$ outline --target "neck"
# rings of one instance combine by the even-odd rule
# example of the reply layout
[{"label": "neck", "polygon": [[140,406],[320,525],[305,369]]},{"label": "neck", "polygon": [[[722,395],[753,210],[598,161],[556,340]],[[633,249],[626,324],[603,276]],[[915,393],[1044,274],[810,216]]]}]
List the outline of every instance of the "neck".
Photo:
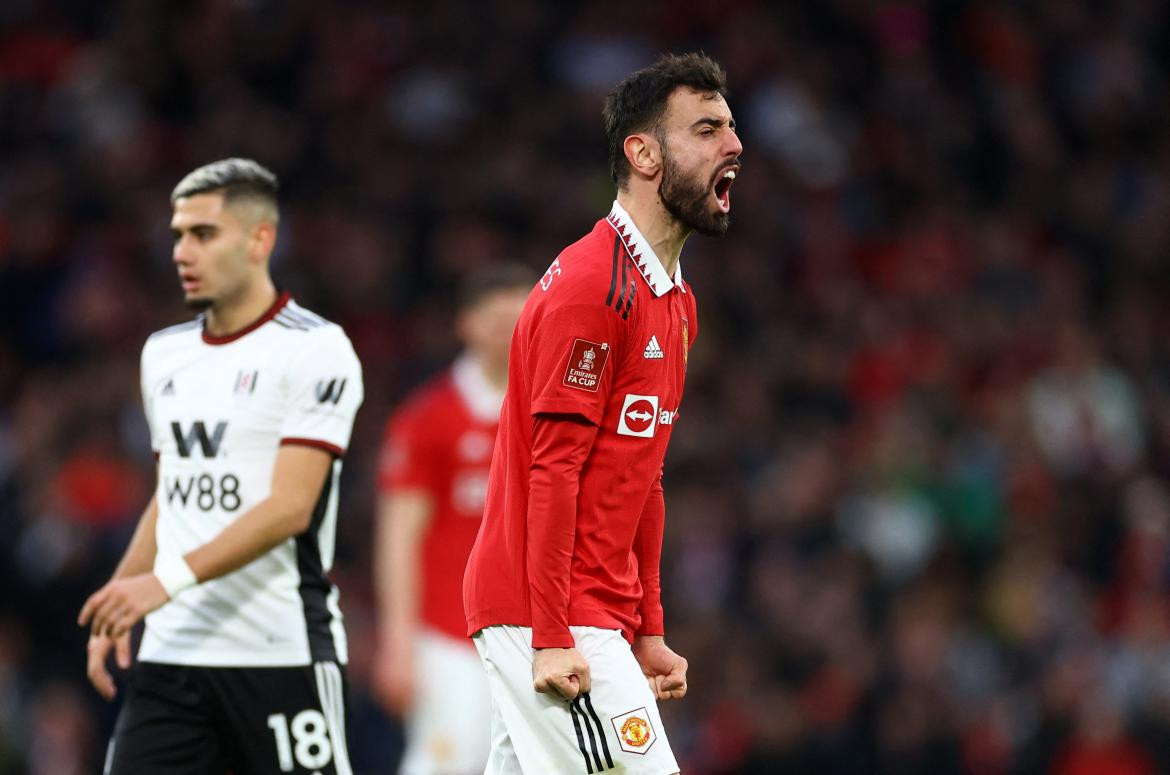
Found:
[{"label": "neck", "polygon": [[484,376],[485,379],[492,388],[502,392],[506,389],[508,372],[507,362],[500,363],[476,353],[472,353],[472,357]]},{"label": "neck", "polygon": [[691,230],[673,217],[666,209],[656,191],[650,196],[638,196],[632,190],[634,184],[631,182],[628,188],[617,193],[617,200],[630,216],[655,253],[669,277],[673,277],[678,266],[683,246]]},{"label": "neck", "polygon": [[278,294],[270,277],[265,276],[261,281],[252,283],[237,297],[214,305],[205,312],[205,329],[211,336],[222,336],[229,335],[246,327],[261,317],[276,301]]}]

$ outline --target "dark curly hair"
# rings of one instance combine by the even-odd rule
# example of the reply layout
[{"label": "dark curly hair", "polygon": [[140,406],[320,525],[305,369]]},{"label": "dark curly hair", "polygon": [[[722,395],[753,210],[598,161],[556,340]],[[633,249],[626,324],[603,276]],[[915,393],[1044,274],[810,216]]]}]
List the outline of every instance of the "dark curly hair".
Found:
[{"label": "dark curly hair", "polygon": [[624,152],[624,141],[630,134],[655,129],[664,115],[670,95],[679,87],[688,87],[700,92],[726,96],[726,76],[722,66],[702,52],[678,55],[668,54],[660,56],[652,65],[628,75],[607,97],[603,111],[611,175],[619,189],[624,188],[632,170]]}]

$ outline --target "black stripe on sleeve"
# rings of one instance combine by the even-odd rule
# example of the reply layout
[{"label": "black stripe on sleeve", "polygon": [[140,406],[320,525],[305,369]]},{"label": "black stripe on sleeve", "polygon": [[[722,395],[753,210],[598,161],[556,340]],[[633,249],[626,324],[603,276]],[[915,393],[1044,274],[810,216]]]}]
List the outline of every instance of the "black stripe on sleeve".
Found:
[{"label": "black stripe on sleeve", "polygon": [[599,733],[606,762],[607,768],[612,769],[614,765],[605,736],[603,727],[597,714],[594,709],[589,692],[584,692],[584,701],[589,713],[597,727]]},{"label": "black stripe on sleeve", "polygon": [[577,700],[574,700],[569,706],[574,728],[580,749],[585,761],[588,775],[593,775],[593,770],[588,753],[585,747],[584,737],[581,728],[580,722],[577,715],[578,711],[576,707]]},{"label": "black stripe on sleeve", "polygon": [[634,280],[630,280],[628,289],[629,293],[628,301],[622,315],[623,320],[628,320],[629,314],[632,308],[636,289],[636,284]]},{"label": "black stripe on sleeve", "polygon": [[616,311],[620,313],[621,312],[626,300],[626,294],[628,293],[627,280],[627,266],[629,262],[628,260],[623,260],[621,277],[622,291],[616,306]]},{"label": "black stripe on sleeve", "polygon": [[620,251],[622,246],[620,236],[615,235],[611,274],[611,283],[606,301],[607,306],[612,305],[617,286],[617,271]]}]

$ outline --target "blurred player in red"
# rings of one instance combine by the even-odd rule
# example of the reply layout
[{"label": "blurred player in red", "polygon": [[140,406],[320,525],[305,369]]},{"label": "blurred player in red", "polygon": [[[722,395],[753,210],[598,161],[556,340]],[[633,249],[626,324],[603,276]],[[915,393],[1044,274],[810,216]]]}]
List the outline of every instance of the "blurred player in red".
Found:
[{"label": "blurred player in red", "polygon": [[492,699],[492,748],[487,773],[592,773],[610,770],[661,775],[678,771],[655,701],[685,695],[687,662],[664,643],[659,574],[665,508],[660,473],[671,430],[678,417],[688,352],[698,330],[695,300],[678,264],[688,234],[722,235],[729,225],[730,195],[742,149],[726,99],[722,67],[704,55],[665,56],[625,79],[607,98],[604,114],[611,169],[618,191],[610,213],[556,258],[527,300],[512,341],[507,389],[490,477],[484,519],[463,580],[468,627],[487,673]]},{"label": "blurred player in red", "polygon": [[507,376],[508,350],[513,328],[535,277],[525,266],[502,263],[470,275],[461,288],[456,328],[465,349],[450,368],[412,394],[388,422],[379,473],[378,527],[375,560],[381,635],[375,675],[377,691],[386,709],[406,720],[407,748],[400,771],[406,775],[459,775],[483,771],[488,754],[490,709],[486,681],[476,653],[466,636],[461,591],[463,571],[482,518],[489,468]]}]

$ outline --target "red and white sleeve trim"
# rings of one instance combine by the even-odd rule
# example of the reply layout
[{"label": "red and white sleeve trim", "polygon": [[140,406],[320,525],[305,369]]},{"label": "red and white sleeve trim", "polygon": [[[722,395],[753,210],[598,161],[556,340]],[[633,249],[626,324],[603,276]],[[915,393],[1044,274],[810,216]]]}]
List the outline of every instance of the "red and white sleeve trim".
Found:
[{"label": "red and white sleeve trim", "polygon": [[332,454],[337,457],[343,457],[345,453],[345,449],[328,442],[316,439],[293,437],[286,437],[281,439],[280,445],[296,445],[307,446],[324,450]]}]

